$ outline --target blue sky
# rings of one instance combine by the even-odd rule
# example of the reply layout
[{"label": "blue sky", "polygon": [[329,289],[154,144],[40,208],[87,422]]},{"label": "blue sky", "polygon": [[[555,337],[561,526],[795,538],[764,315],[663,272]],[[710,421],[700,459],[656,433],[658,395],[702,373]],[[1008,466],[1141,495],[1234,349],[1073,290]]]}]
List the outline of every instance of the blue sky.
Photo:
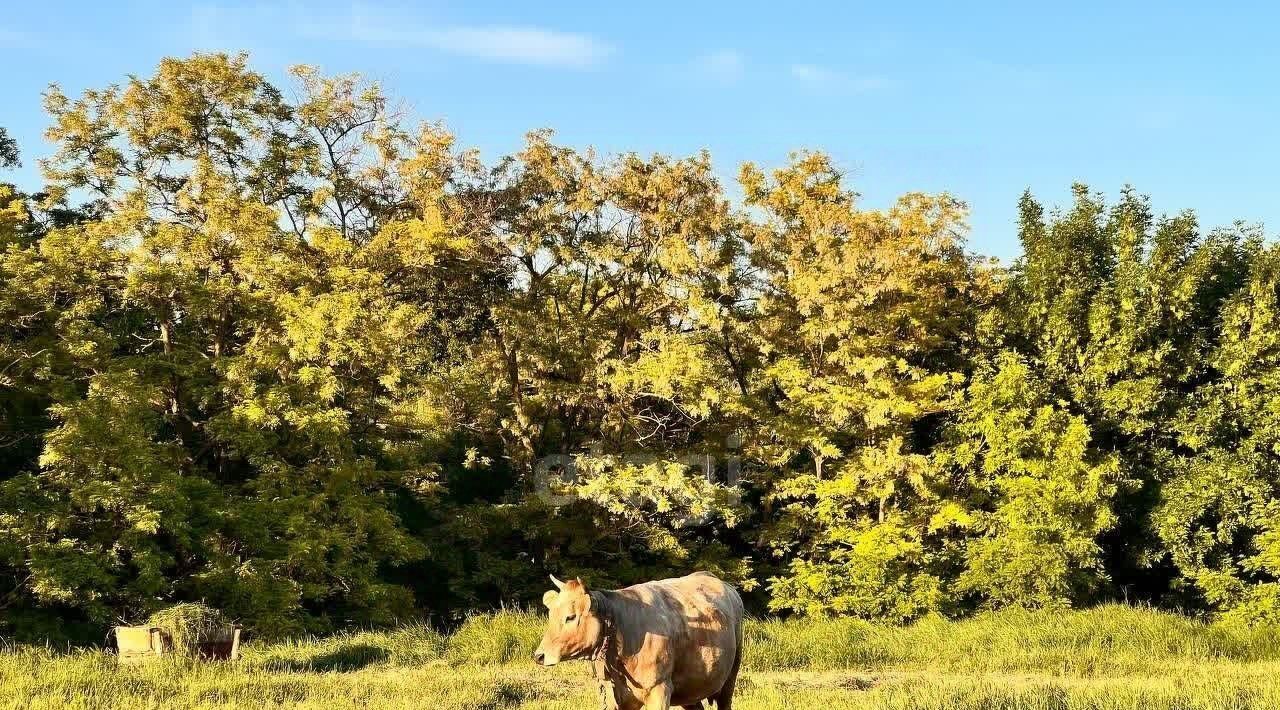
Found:
[{"label": "blue sky", "polygon": [[40,95],[50,81],[73,93],[151,71],[161,57],[201,50],[248,50],[257,68],[278,80],[292,63],[318,64],[328,72],[359,71],[380,80],[423,118],[445,120],[464,144],[479,147],[489,158],[515,149],[528,129],[551,126],[564,143],[610,151],[684,153],[709,148],[726,179],[744,159],[776,166],[795,148],[825,149],[843,167],[868,206],[884,206],[904,190],[949,191],[971,204],[971,248],[1007,259],[1018,252],[1013,221],[1017,197],[1027,187],[1051,204],[1065,200],[1071,181],[1081,180],[1112,195],[1126,182],[1151,195],[1159,212],[1195,208],[1209,228],[1239,219],[1280,226],[1275,174],[1280,164],[1280,45],[1275,38],[1280,9],[1247,5],[1063,2],[1036,8],[1037,3],[683,2],[608,3],[547,1],[534,3],[282,3],[62,2],[18,3],[0,12],[0,64],[7,68],[0,122],[20,141],[26,162],[15,179],[26,188],[39,184],[35,159],[46,153]]}]

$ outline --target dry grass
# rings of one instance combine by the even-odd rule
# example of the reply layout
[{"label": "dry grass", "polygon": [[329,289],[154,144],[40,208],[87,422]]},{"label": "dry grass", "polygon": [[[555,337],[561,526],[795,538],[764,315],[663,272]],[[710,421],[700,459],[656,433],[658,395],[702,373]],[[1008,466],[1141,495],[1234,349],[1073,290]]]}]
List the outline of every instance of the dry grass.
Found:
[{"label": "dry grass", "polygon": [[219,611],[201,603],[183,603],[166,608],[151,615],[147,621],[147,626],[159,628],[166,634],[173,646],[174,652],[187,657],[196,657],[200,643],[222,635],[228,628],[229,622]]}]

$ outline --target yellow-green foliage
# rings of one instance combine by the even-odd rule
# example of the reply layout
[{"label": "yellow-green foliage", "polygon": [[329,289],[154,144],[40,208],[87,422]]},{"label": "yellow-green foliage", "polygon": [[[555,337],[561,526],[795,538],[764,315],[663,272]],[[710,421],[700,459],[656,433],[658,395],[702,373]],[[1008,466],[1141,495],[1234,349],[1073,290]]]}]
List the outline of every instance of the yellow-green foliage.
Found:
[{"label": "yellow-green foliage", "polygon": [[[1063,210],[1046,210],[1028,193],[1017,205],[1021,256],[1003,267],[968,251],[965,204],[952,195],[909,192],[881,207],[864,205],[833,159],[805,150],[767,168],[744,164],[733,188],[709,155],[601,155],[535,130],[515,153],[484,162],[440,124],[416,123],[378,83],[298,66],[286,91],[240,55],[200,52],[71,97],[54,86],[46,95],[51,147],[41,195],[0,186],[0,633],[34,640],[57,634],[95,640],[115,618],[142,616],[179,601],[208,600],[264,639],[443,618],[537,600],[549,571],[607,588],[706,568],[739,585],[754,609],[903,621],[1010,607],[1067,609],[1125,597],[1256,622],[1280,619],[1280,250],[1245,226],[1203,233],[1192,213],[1156,218],[1147,199],[1127,188],[1112,205],[1080,184]],[[479,641],[466,657],[514,654],[517,635]],[[0,130],[0,169],[16,161],[15,147]]]},{"label": "yellow-green foliage", "polygon": [[[1280,701],[1280,646],[1273,631],[1198,622],[1170,614],[1124,607],[1104,607],[1086,612],[1009,611],[982,615],[960,623],[931,618],[901,628],[854,620],[750,621],[737,707],[748,710],[814,707],[921,710],[1087,710],[1242,710],[1272,708]],[[91,650],[62,652],[43,647],[11,647],[0,653],[0,707],[140,710],[155,707],[214,709],[273,707],[318,710],[352,706],[398,708],[565,710],[595,706],[595,689],[584,663],[567,663],[553,669],[536,668],[527,657],[543,625],[537,614],[506,613],[473,619],[447,637],[423,627],[248,645],[242,661],[189,664],[164,661],[121,666],[108,654]]]}]

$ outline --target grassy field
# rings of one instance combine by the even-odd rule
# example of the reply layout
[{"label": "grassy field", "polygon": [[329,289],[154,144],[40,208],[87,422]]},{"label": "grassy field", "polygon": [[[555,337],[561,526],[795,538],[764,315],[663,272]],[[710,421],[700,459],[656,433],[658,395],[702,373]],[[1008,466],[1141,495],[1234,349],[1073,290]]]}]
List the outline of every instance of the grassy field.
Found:
[{"label": "grassy field", "polygon": [[[739,709],[809,708],[1052,709],[1066,708],[1155,709],[1280,708],[1280,631],[1200,623],[1160,612],[1115,606],[1068,613],[1001,612],[958,622],[927,620],[902,629],[849,620],[753,622],[750,626]],[[120,668],[111,654],[93,650],[61,651],[13,646],[0,653],[0,708],[240,708],[279,707],[333,710],[352,707],[553,710],[597,707],[586,665],[577,662],[541,670],[527,659],[541,632],[540,616],[506,613],[474,618],[448,637],[422,627],[248,646],[241,662],[194,664],[167,660]]]}]

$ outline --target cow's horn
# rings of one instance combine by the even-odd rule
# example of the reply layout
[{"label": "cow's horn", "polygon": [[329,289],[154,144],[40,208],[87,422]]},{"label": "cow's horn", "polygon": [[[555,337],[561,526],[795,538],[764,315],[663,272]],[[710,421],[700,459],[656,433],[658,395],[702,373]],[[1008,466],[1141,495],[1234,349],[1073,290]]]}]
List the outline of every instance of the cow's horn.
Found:
[{"label": "cow's horn", "polygon": [[557,588],[563,591],[566,586],[566,583],[560,580],[553,575],[549,575],[551,581],[555,584]]}]

